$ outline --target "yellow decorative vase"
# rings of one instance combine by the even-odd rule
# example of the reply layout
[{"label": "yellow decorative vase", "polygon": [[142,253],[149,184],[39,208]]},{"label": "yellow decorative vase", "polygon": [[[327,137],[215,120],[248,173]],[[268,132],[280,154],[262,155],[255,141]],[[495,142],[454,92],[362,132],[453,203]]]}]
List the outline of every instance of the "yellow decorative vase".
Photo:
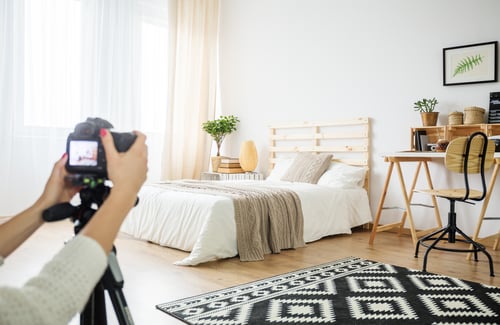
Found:
[{"label": "yellow decorative vase", "polygon": [[254,141],[245,141],[241,144],[240,151],[239,160],[241,168],[246,172],[250,172],[254,171],[257,166],[258,160],[258,156],[256,147]]}]

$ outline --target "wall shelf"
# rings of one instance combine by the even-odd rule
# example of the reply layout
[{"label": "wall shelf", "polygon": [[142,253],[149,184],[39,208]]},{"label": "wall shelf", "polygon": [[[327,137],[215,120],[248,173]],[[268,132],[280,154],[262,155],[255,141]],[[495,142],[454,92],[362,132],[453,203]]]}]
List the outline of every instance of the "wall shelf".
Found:
[{"label": "wall shelf", "polygon": [[484,132],[488,137],[496,135],[500,135],[500,124],[472,124],[468,125],[454,125],[432,126],[412,127],[410,137],[410,150],[415,150],[415,131],[426,131],[428,138],[429,143],[436,143],[440,139],[445,139],[450,141],[458,137],[467,136],[475,132],[480,131]]}]

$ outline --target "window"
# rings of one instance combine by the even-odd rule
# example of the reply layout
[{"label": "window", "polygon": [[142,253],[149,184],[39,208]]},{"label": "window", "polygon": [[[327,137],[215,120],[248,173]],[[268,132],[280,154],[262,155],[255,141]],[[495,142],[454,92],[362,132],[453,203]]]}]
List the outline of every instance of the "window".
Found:
[{"label": "window", "polygon": [[[98,116],[109,119],[114,125],[116,120],[124,121],[123,116],[129,116],[133,127],[149,132],[161,132],[165,123],[167,100],[167,46],[166,1],[150,0],[136,0],[131,6],[118,1],[105,0],[84,2],[76,0],[24,0],[24,23],[23,104],[22,115],[23,127],[70,128],[88,116]],[[90,27],[88,22],[93,20],[97,23]],[[120,130],[131,126],[121,125]]]},{"label": "window", "polygon": [[81,39],[80,20],[81,6],[80,1],[70,0],[50,0],[38,1],[25,1],[24,30],[24,112],[23,116],[24,126],[69,127],[80,118],[80,101]]},{"label": "window", "polygon": [[[167,101],[167,83],[168,81],[167,30],[165,25],[160,25],[153,22],[144,21],[142,24],[142,51],[141,55],[142,59],[141,80],[142,87],[140,97],[141,97],[142,127],[145,130],[158,132],[164,128],[166,115]],[[161,43],[157,40],[165,40]]]}]

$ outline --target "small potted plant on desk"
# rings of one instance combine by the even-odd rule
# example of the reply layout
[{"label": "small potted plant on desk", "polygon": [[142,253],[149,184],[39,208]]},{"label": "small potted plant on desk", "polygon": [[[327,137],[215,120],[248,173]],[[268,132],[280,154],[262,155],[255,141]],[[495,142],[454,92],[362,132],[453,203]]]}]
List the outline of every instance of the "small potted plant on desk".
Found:
[{"label": "small potted plant on desk", "polygon": [[425,98],[414,103],[414,107],[415,111],[421,112],[421,117],[423,126],[436,126],[439,113],[435,111],[435,107],[438,103],[436,98],[429,99]]},{"label": "small potted plant on desk", "polygon": [[213,139],[216,143],[217,147],[217,153],[215,157],[212,157],[212,169],[215,173],[217,171],[220,164],[220,160],[221,158],[220,153],[220,149],[223,142],[226,136],[227,135],[237,130],[237,124],[240,120],[235,116],[230,115],[226,116],[221,116],[217,119],[208,121],[202,124],[202,129],[208,133]]}]

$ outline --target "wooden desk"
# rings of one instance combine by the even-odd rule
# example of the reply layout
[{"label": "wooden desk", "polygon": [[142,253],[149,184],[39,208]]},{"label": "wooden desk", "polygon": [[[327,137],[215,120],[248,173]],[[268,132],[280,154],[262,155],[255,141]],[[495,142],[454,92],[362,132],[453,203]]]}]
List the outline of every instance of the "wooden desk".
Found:
[{"label": "wooden desk", "polygon": [[[411,206],[411,202],[413,194],[420,172],[423,166],[425,172],[428,188],[433,189],[432,180],[427,162],[435,160],[442,160],[445,156],[444,152],[410,152],[398,152],[384,156],[384,161],[389,162],[389,166],[381,196],[378,206],[369,240],[369,244],[373,244],[377,232],[384,231],[399,227],[399,234],[401,234],[407,218],[409,223],[412,240],[415,246],[420,237],[440,228],[442,228],[442,224],[436,198],[432,195],[432,206],[428,207],[433,207],[436,220],[436,227],[417,232],[414,224]],[[379,225],[382,210],[385,209],[384,204],[394,167],[395,165],[398,176],[405,207],[401,220],[399,222],[385,225]],[[495,153],[495,163],[492,175],[479,217],[477,226],[473,236],[473,240],[478,240],[479,233],[486,211],[495,183],[496,178],[500,169],[500,153]],[[418,162],[411,185],[408,191],[407,190],[401,166],[402,162]],[[499,241],[498,235],[493,248],[495,251]]]},{"label": "wooden desk", "polygon": [[[441,228],[442,224],[436,199],[433,195],[432,200],[437,227],[425,230],[417,233],[414,223],[411,207],[411,202],[416,184],[422,167],[424,168],[429,189],[433,189],[432,179],[429,171],[428,162],[435,158],[444,158],[444,153],[428,152],[398,152],[384,156],[384,161],[389,162],[389,166],[381,196],[378,206],[369,241],[369,244],[373,244],[374,239],[377,232],[389,230],[398,227],[400,235],[408,218],[412,240],[414,245],[416,245],[418,238],[434,230]],[[383,225],[379,225],[382,210],[385,209],[384,204],[394,167],[395,165],[397,172],[405,206],[403,215],[400,222]],[[401,166],[401,162],[417,162],[417,165],[410,188],[407,193],[406,186]]]}]

